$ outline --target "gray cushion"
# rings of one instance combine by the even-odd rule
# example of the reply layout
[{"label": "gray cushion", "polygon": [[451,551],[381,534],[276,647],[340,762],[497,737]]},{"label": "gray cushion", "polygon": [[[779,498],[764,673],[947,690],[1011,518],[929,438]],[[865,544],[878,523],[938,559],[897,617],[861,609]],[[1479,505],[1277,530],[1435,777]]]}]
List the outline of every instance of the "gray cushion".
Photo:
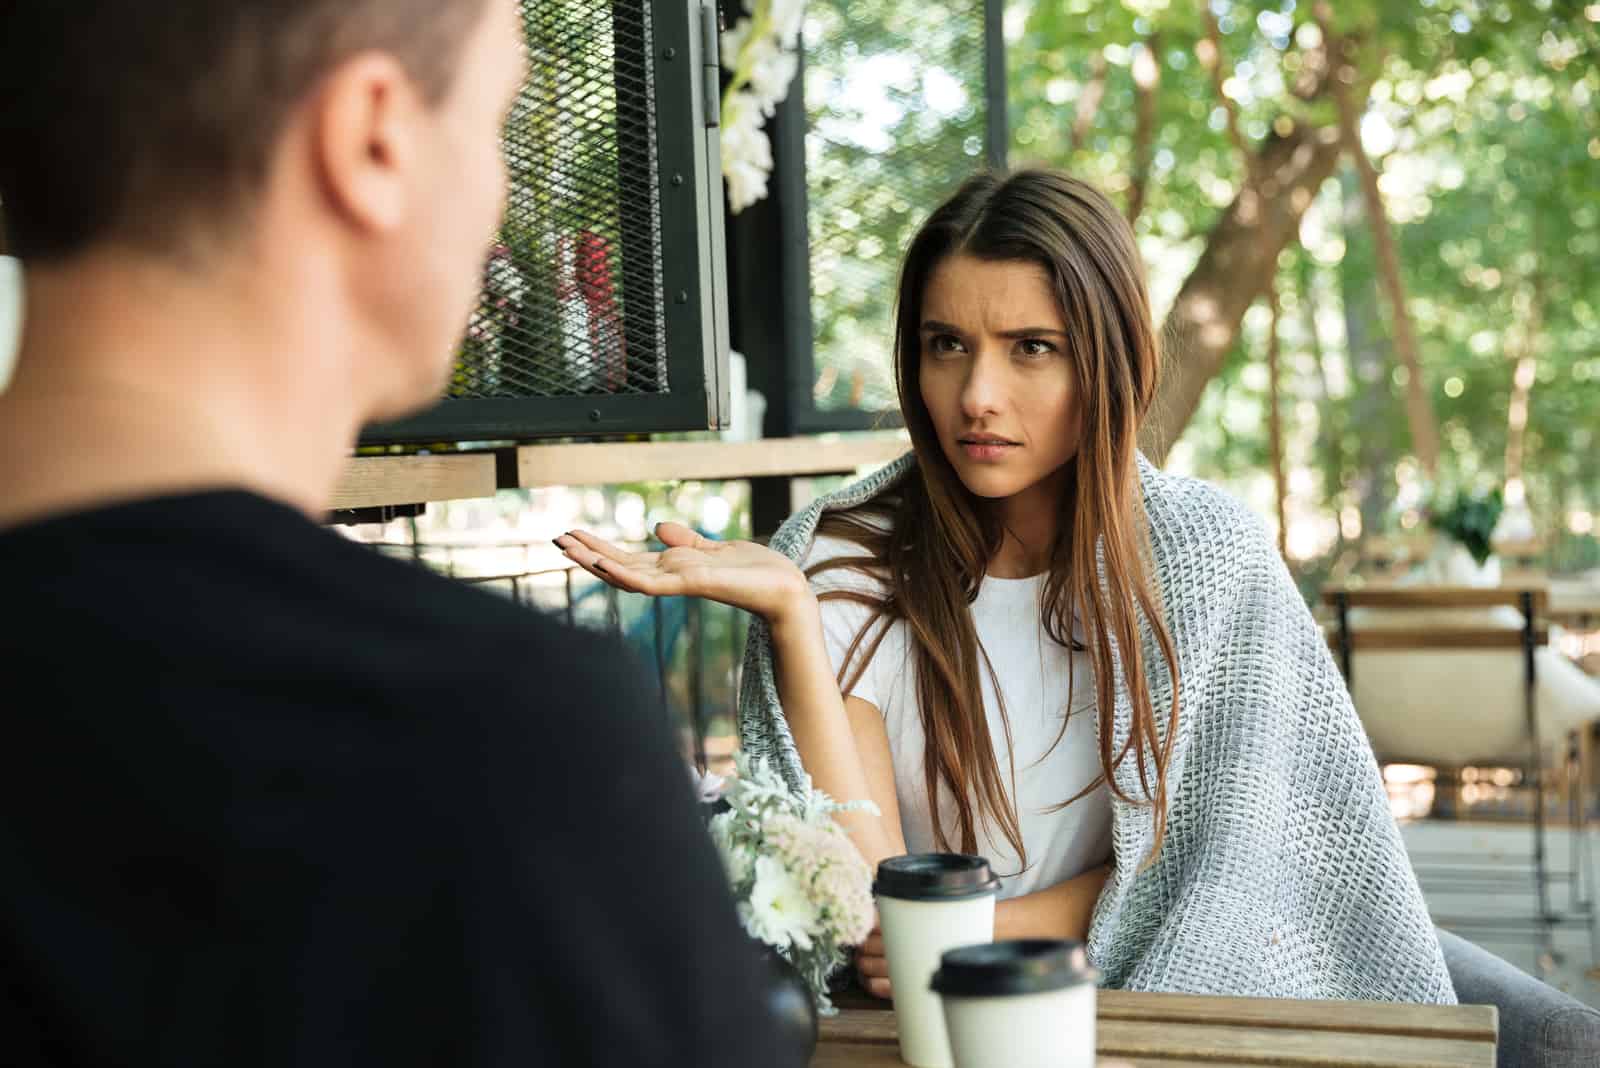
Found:
[{"label": "gray cushion", "polygon": [[1600,1012],[1526,973],[1479,946],[1445,930],[1439,930],[1439,940],[1460,1003],[1495,1005],[1499,1011],[1498,1063],[1499,1068],[1593,1068],[1600,1063]]}]

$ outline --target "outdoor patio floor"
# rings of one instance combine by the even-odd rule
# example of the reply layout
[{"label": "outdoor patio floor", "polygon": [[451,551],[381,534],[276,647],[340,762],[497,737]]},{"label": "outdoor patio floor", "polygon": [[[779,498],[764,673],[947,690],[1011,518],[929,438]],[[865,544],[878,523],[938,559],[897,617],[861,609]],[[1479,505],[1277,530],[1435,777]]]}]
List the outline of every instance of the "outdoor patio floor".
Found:
[{"label": "outdoor patio floor", "polygon": [[[1532,832],[1526,824],[1421,820],[1402,824],[1402,831],[1435,921],[1590,1005],[1600,1009],[1600,979],[1590,972],[1599,962],[1592,959],[1589,935],[1581,922],[1553,929],[1554,961],[1540,962],[1545,950],[1540,937],[1525,921],[1536,913],[1531,867]],[[1552,865],[1559,870],[1569,869],[1571,837],[1565,826],[1547,830]],[[1559,911],[1568,905],[1568,884],[1558,881],[1551,892],[1552,906]],[[1600,831],[1588,830],[1591,847],[1591,870],[1600,871],[1593,851],[1600,848]],[[1449,880],[1436,876],[1441,859],[1447,861],[1452,869]],[[1460,877],[1464,871],[1474,876],[1468,881]]]}]

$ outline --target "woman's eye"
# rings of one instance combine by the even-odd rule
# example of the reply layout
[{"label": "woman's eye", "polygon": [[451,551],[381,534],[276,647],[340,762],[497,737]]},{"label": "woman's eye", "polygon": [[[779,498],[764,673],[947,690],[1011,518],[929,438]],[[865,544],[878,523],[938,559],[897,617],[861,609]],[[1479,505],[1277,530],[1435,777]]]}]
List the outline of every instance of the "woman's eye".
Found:
[{"label": "woman's eye", "polygon": [[964,348],[960,340],[952,335],[945,334],[930,337],[927,342],[929,351],[936,355],[946,355],[963,352]]},{"label": "woman's eye", "polygon": [[1023,356],[1031,358],[1039,358],[1047,356],[1057,351],[1055,345],[1042,339],[1033,338],[1022,340],[1019,344],[1019,350]]}]

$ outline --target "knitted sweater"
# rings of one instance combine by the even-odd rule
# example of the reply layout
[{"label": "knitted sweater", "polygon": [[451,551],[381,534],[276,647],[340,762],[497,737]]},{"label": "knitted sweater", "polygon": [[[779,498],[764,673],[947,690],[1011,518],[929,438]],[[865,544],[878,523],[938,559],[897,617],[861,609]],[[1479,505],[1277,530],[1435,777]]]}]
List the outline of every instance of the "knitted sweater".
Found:
[{"label": "knitted sweater", "polygon": [[[1114,868],[1092,915],[1087,950],[1106,987],[1231,995],[1455,1003],[1438,941],[1387,802],[1376,761],[1318,628],[1260,522],[1241,504],[1207,484],[1159,471],[1140,456],[1139,469],[1150,536],[1151,567],[1180,663],[1179,721],[1169,771],[1168,820],[1162,850],[1154,865],[1143,867],[1154,844],[1152,807],[1113,800]],[[744,751],[772,762],[796,788],[805,774],[777,697],[769,629],[757,618],[750,628],[738,714]],[[797,562],[805,557],[822,511],[852,508],[915,474],[914,455],[909,455],[793,515],[773,537],[770,546]],[[1171,677],[1147,626],[1141,621],[1144,661],[1155,709],[1171,707]],[[1126,688],[1114,682],[1113,751],[1129,736],[1131,716]],[[1115,775],[1124,794],[1144,797],[1131,755]]]}]

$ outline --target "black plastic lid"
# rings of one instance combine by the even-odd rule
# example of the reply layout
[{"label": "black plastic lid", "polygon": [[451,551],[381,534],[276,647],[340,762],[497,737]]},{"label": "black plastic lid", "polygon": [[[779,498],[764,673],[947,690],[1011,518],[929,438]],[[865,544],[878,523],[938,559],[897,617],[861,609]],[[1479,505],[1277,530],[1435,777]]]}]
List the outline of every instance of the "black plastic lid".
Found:
[{"label": "black plastic lid", "polygon": [[1004,941],[959,947],[942,953],[941,966],[932,978],[931,989],[943,995],[974,997],[1017,995],[1049,992],[1098,981],[1099,973],[1088,962],[1085,946],[1079,941],[1038,939]]},{"label": "black plastic lid", "polygon": [[892,857],[880,862],[873,888],[875,896],[909,900],[953,900],[976,897],[998,892],[999,880],[991,871],[988,861],[983,857],[945,853],[922,853]]}]

